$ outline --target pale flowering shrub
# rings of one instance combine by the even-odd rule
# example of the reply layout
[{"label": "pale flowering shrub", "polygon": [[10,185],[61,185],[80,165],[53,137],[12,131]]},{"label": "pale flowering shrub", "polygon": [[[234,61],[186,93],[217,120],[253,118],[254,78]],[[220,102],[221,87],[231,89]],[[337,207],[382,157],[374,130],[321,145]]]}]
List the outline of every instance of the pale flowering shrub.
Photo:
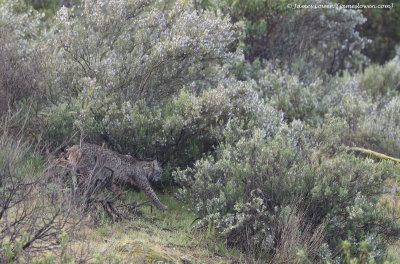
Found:
[{"label": "pale flowering shrub", "polygon": [[358,126],[355,122],[363,119],[372,106],[371,96],[365,91],[359,88],[359,81],[357,75],[351,75],[345,71],[342,77],[331,77],[324,80],[317,78],[310,80],[306,80],[297,75],[270,63],[256,64],[242,63],[238,72],[235,72],[236,78],[246,80],[255,80],[257,84],[255,87],[259,94],[265,101],[276,109],[283,112],[285,121],[301,120],[306,123],[314,126],[323,123],[325,114],[332,113],[349,121],[349,126]]},{"label": "pale flowering shrub", "polygon": [[[41,22],[40,20],[43,16],[43,14],[37,12],[28,7],[22,0],[2,0],[0,3],[0,25],[2,28],[1,35],[8,33],[20,38],[15,44],[21,49],[33,49],[33,43],[29,43],[29,40],[39,37],[40,33],[40,26]],[[20,52],[25,52],[22,50],[20,50]]]},{"label": "pale flowering shrub", "polygon": [[301,120],[311,124],[317,124],[322,122],[324,115],[327,111],[325,102],[326,90],[323,85],[322,80],[316,79],[309,83],[301,80],[298,76],[291,74],[284,70],[275,67],[271,64],[267,64],[263,69],[257,72],[257,88],[262,98],[263,98],[275,108],[283,112],[285,119],[290,122],[294,120]]},{"label": "pale flowering shrub", "polygon": [[14,109],[16,104],[19,100],[27,98],[32,95],[37,95],[40,91],[40,82],[42,79],[42,63],[40,54],[37,47],[40,38],[42,34],[41,27],[41,22],[42,14],[28,8],[22,0],[11,1],[11,0],[0,1],[0,112],[5,111],[9,107]]},{"label": "pale flowering shrub", "polygon": [[349,133],[354,133],[359,130],[363,121],[371,112],[373,105],[370,95],[358,87],[358,81],[356,77],[346,73],[343,77],[332,79],[328,85],[328,92],[326,96],[326,106],[330,113],[336,116],[338,116],[345,120],[349,129]]},{"label": "pale flowering shrub", "polygon": [[51,75],[49,84],[56,95],[76,96],[85,90],[85,79],[89,79],[107,96],[113,94],[115,102],[119,104],[125,101],[135,102],[144,99],[147,103],[158,103],[170,95],[175,94],[184,86],[193,83],[193,89],[200,89],[218,80],[220,64],[233,57],[228,51],[228,47],[235,39],[233,28],[228,19],[219,17],[210,12],[196,12],[191,6],[191,1],[176,1],[171,5],[145,0],[134,1],[122,0],[100,1],[84,0],[79,8],[61,8],[57,14],[54,28],[49,36],[48,49],[52,54],[48,58]]},{"label": "pale flowering shrub", "polygon": [[[231,140],[232,130],[240,130],[237,124],[227,126],[225,139],[220,145],[215,155],[209,155],[196,162],[194,166],[175,173],[176,180],[182,185],[180,195],[201,218],[200,225],[211,225],[224,236],[229,245],[238,247],[263,259],[275,259],[280,245],[284,245],[290,252],[284,252],[293,257],[288,263],[295,261],[293,248],[304,250],[306,256],[313,261],[321,260],[322,243],[327,244],[330,252],[335,252],[339,248],[341,239],[348,239],[357,244],[373,235],[377,244],[376,253],[383,254],[385,245],[383,241],[393,239],[399,234],[400,230],[396,221],[382,211],[376,209],[377,201],[376,194],[382,190],[384,180],[395,175],[396,166],[389,162],[376,163],[346,152],[341,144],[342,136],[347,130],[345,121],[330,118],[323,127],[309,129],[300,122],[293,122],[290,126],[284,125],[273,135],[267,135],[266,131],[258,128],[242,133],[242,138]],[[285,211],[294,217],[295,225],[281,218]],[[288,227],[300,237],[285,237],[283,232]]]}]

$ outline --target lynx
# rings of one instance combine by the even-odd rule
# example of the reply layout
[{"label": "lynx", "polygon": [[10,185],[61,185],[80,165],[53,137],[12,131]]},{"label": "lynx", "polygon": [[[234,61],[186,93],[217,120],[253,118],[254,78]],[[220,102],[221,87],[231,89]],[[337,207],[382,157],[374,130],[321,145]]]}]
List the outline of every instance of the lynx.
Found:
[{"label": "lynx", "polygon": [[[89,175],[89,170],[93,171],[92,175],[99,175],[96,177],[100,180],[104,180],[108,177],[112,179],[113,184],[118,183],[129,183],[138,187],[145,192],[148,197],[155,205],[158,209],[163,210],[167,209],[167,206],[163,205],[158,198],[148,181],[156,181],[160,179],[162,174],[162,170],[159,166],[156,160],[152,161],[141,161],[136,159],[129,155],[122,155],[116,152],[104,148],[97,145],[84,143],[80,145],[74,145],[67,149],[66,155],[70,167],[73,166],[76,171],[80,171],[81,174],[85,175]],[[96,174],[94,171],[97,170]]]}]

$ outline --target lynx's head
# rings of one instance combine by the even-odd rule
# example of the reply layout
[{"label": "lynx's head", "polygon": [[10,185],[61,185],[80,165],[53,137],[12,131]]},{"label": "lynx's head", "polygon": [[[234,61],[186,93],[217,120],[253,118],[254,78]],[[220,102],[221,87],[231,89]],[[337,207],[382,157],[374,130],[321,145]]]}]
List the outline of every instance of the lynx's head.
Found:
[{"label": "lynx's head", "polygon": [[161,168],[156,160],[152,161],[149,161],[148,164],[147,177],[149,181],[154,181],[152,182],[158,181],[161,179],[162,173],[162,168]]}]

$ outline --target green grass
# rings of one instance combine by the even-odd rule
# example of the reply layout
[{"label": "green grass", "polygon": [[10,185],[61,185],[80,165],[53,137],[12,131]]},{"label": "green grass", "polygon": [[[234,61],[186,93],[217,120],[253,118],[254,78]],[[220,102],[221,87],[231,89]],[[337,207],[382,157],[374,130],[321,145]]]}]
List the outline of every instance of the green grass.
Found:
[{"label": "green grass", "polygon": [[[229,263],[236,262],[245,263],[244,258],[238,251],[227,248],[221,239],[217,237],[209,230],[198,229],[192,225],[197,218],[195,214],[185,209],[185,205],[170,194],[161,194],[159,197],[162,203],[168,206],[169,210],[161,211],[150,204],[142,206],[140,209],[141,214],[132,218],[134,219],[111,223],[104,218],[101,225],[95,226],[89,223],[79,232],[78,236],[80,241],[78,247],[88,243],[96,244],[91,253],[98,258],[113,258],[114,260],[105,260],[104,264],[114,261],[117,263],[155,263],[158,261],[164,261],[164,263],[182,263],[181,258],[189,258],[195,263]],[[147,197],[141,192],[130,192],[126,194],[128,200],[137,202],[146,201]]]},{"label": "green grass", "polygon": [[397,243],[397,244],[389,246],[387,254],[388,254],[388,259],[393,263],[400,263],[400,242]]}]

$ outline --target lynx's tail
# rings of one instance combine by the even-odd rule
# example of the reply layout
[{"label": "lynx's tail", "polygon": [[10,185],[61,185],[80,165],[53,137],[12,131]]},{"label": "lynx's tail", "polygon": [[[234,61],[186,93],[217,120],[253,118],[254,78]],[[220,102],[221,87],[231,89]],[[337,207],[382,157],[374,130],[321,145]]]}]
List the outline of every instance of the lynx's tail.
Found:
[{"label": "lynx's tail", "polygon": [[140,181],[137,181],[137,183],[140,189],[142,189],[150,200],[154,203],[157,208],[161,210],[167,210],[168,208],[167,206],[161,203],[151,186],[147,178],[143,177]]}]

